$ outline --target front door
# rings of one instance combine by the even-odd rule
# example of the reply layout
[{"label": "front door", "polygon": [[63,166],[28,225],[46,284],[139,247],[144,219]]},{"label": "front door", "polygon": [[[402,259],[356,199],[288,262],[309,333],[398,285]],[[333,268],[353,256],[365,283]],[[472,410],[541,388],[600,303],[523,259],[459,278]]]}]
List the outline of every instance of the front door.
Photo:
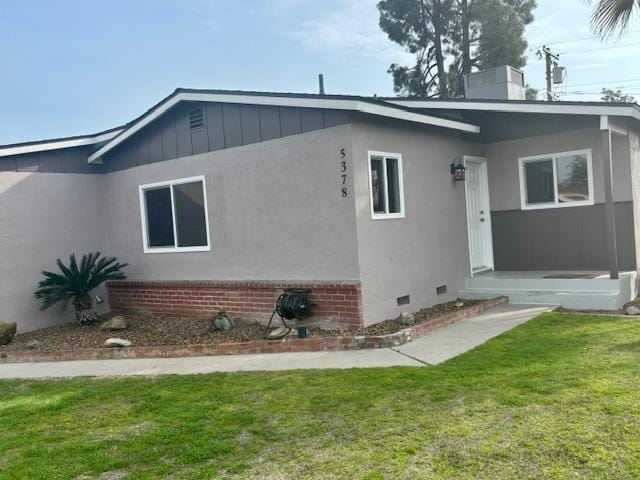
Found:
[{"label": "front door", "polygon": [[465,184],[467,217],[470,257],[472,274],[493,269],[493,254],[488,176],[487,163],[485,158],[465,156],[466,176]]}]

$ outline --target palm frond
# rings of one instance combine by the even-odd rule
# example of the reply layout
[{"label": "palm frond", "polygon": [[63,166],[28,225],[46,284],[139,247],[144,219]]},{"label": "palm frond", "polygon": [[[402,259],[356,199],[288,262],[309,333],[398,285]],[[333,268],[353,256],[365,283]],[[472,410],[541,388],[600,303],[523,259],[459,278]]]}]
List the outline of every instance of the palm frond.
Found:
[{"label": "palm frond", "polygon": [[591,23],[593,31],[598,35],[604,38],[623,33],[628,27],[633,15],[640,6],[640,0],[592,0],[588,3],[595,3]]},{"label": "palm frond", "polygon": [[39,282],[34,294],[37,299],[41,300],[41,309],[45,310],[55,304],[61,302],[66,306],[70,300],[85,296],[94,289],[106,281],[126,279],[126,275],[121,270],[129,265],[119,263],[115,257],[101,257],[100,252],[93,252],[82,256],[79,266],[74,252],[70,255],[68,267],[58,258],[56,262],[61,273],[43,271],[44,279]]}]

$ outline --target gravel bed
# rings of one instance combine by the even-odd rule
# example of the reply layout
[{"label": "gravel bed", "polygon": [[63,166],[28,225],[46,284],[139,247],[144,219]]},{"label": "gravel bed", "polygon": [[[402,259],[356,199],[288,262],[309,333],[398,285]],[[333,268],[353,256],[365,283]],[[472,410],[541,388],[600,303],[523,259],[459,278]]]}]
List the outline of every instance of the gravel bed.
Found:
[{"label": "gravel bed", "polygon": [[[228,332],[210,330],[211,321],[207,319],[186,317],[170,317],[158,315],[136,315],[126,315],[130,327],[123,331],[104,331],[99,329],[99,324],[111,317],[105,316],[94,326],[83,327],[73,323],[41,329],[16,335],[11,343],[0,347],[0,351],[12,351],[27,350],[27,344],[34,339],[41,343],[36,349],[40,351],[65,351],[103,347],[107,338],[116,337],[129,340],[136,346],[210,344],[244,342],[263,339],[265,329],[264,325],[235,318],[235,328]],[[354,328],[343,330],[324,330],[314,326],[308,326],[308,337],[358,335],[375,336],[391,334],[405,328],[398,319],[384,321],[364,328]],[[456,307],[457,300],[420,310],[414,314],[416,323],[422,323],[442,314],[457,310],[464,307]],[[479,301],[463,300],[465,307],[478,303]],[[274,326],[280,326],[279,322],[274,322]]]}]

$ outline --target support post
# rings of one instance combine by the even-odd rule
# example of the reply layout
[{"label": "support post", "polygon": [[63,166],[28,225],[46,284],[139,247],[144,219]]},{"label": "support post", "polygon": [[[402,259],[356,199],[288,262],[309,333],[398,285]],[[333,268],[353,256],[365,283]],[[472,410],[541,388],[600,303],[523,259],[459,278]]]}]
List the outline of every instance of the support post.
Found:
[{"label": "support post", "polygon": [[613,161],[612,148],[612,137],[611,130],[607,128],[602,130],[602,154],[604,185],[605,207],[605,227],[607,251],[610,279],[619,279],[619,274],[617,248],[616,229],[615,210],[613,196],[612,165]]}]

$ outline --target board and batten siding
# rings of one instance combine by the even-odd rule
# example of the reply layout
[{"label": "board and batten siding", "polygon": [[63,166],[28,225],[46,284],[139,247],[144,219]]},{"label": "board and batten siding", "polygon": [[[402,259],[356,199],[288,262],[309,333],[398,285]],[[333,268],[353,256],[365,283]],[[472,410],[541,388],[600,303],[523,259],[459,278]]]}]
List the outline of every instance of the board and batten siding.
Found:
[{"label": "board and batten siding", "polygon": [[[507,271],[564,270],[608,270],[604,210],[604,186],[600,130],[596,128],[585,129],[489,144],[485,145],[488,162],[495,269]],[[556,208],[533,210],[521,210],[519,158],[538,155],[550,154],[591,148],[592,157],[595,204],[590,206]],[[631,174],[629,142],[626,137],[614,136],[613,149],[613,175],[617,242],[620,270],[636,270],[636,249],[634,212],[632,199]]]},{"label": "board and batten siding", "polygon": [[[349,123],[351,114],[346,111],[306,108],[248,105],[225,103],[208,103],[186,102],[180,104],[118,147],[106,154],[103,160],[105,172],[111,172],[126,169],[131,167],[247,145],[332,127]],[[189,112],[202,107],[204,115],[204,126],[190,131]]]},{"label": "board and batten siding", "polygon": [[38,152],[4,157],[0,157],[0,172],[20,172],[43,173],[77,173],[94,174],[102,172],[102,165],[96,164],[89,164],[86,159],[91,152],[90,147],[75,147],[63,149]]}]

